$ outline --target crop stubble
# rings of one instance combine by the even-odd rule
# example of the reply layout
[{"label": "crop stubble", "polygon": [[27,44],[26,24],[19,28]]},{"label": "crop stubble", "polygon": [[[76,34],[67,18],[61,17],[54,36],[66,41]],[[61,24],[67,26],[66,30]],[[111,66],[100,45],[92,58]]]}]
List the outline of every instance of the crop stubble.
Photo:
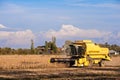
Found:
[{"label": "crop stubble", "polygon": [[96,78],[100,78],[100,76],[103,80],[104,78],[111,79],[119,79],[120,73],[120,56],[116,57],[112,57],[112,61],[108,62],[107,60],[106,63],[107,67],[103,67],[101,68],[97,67],[87,68],[66,68],[65,65],[61,64],[51,64],[49,61],[51,57],[67,57],[64,55],[1,55],[0,58],[0,67],[1,71],[0,74],[0,78],[6,78],[15,79],[17,78],[24,79],[22,78],[27,79],[25,78],[34,79],[32,78],[39,79],[70,79],[87,79],[92,78],[90,79]]}]

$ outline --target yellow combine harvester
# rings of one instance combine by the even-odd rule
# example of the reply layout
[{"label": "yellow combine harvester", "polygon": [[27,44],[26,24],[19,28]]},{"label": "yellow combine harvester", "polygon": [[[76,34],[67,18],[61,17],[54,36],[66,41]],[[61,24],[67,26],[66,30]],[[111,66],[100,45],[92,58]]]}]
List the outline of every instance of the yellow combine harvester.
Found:
[{"label": "yellow combine harvester", "polygon": [[69,55],[72,57],[68,58],[51,58],[50,62],[52,63],[56,62],[60,63],[60,62],[62,63],[69,64],[69,66],[78,66],[76,67],[85,66],[92,66],[94,64],[99,64],[99,66],[104,66],[104,62],[105,60],[109,61],[111,60],[109,56],[109,52],[108,48],[105,48],[101,47],[98,45],[94,43],[90,40],[82,40],[78,41],[72,42],[73,43],[68,45],[69,47]]}]

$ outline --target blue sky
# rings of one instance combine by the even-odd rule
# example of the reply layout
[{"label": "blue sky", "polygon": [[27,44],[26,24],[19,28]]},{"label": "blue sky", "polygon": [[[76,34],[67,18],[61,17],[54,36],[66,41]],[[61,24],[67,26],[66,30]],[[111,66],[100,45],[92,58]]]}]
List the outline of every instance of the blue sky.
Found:
[{"label": "blue sky", "polygon": [[30,40],[34,38],[35,45],[43,45],[45,40],[50,40],[52,36],[56,36],[57,40],[57,43],[60,47],[64,42],[64,41],[69,39],[72,40],[87,39],[91,39],[96,42],[100,43],[104,43],[107,42],[111,44],[116,44],[120,45],[120,41],[119,43],[120,37],[120,1],[118,0],[0,0],[0,43],[1,47],[11,47],[15,48],[18,47],[29,48],[30,46]]}]

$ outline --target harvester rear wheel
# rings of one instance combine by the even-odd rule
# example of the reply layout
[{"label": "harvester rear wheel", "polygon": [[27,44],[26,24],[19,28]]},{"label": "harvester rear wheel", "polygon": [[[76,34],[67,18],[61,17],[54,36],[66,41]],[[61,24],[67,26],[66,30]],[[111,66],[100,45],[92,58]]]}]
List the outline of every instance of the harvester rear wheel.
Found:
[{"label": "harvester rear wheel", "polygon": [[100,67],[104,67],[105,65],[104,59],[103,61],[102,59],[99,63],[99,64]]}]

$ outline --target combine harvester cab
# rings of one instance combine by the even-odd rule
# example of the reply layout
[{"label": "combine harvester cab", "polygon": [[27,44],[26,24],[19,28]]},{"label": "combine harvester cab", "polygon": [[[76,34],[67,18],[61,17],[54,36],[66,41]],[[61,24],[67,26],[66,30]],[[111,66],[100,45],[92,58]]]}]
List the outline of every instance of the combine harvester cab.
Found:
[{"label": "combine harvester cab", "polygon": [[76,67],[85,66],[93,66],[93,64],[100,64],[98,65],[102,67],[103,65],[104,67],[104,61],[109,61],[111,60],[109,56],[109,52],[108,48],[105,48],[101,47],[98,45],[94,43],[90,40],[78,40],[80,41],[76,41],[69,45],[70,53],[69,51],[70,58],[51,58],[50,62],[52,63],[57,62],[62,63],[69,64],[69,66],[78,66]]}]

